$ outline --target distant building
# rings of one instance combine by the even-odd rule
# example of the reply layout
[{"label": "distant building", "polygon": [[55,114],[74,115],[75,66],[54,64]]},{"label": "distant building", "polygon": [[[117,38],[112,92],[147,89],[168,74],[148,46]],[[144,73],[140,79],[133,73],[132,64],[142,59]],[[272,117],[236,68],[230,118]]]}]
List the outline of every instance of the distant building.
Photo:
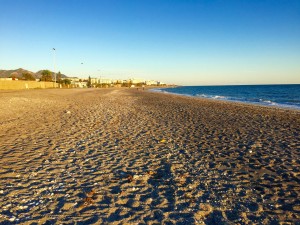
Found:
[{"label": "distant building", "polygon": [[70,80],[72,85],[73,84],[75,84],[73,83],[81,81],[80,80],[80,78],[76,77],[64,77],[66,78],[61,78],[61,80]]},{"label": "distant building", "polygon": [[[112,87],[110,86],[119,87],[128,87],[132,85],[134,86],[132,87],[145,85],[150,86],[162,86],[166,85],[166,84],[160,81],[151,80],[145,81],[144,79],[138,78],[133,78],[125,80],[116,79],[102,78],[90,78],[91,83],[93,88],[94,87]],[[76,88],[77,87],[86,87],[87,85],[88,79],[80,79],[76,77],[68,77],[66,78],[61,78],[64,79],[69,79],[71,80],[71,84],[74,84]]]},{"label": "distant building", "polygon": [[112,79],[104,78],[91,78],[91,83],[94,84],[112,84]]},{"label": "distant building", "polygon": [[150,80],[151,81],[146,81],[146,85],[150,86],[153,85],[158,85],[159,82],[158,81]]},{"label": "distant building", "polygon": [[97,78],[90,78],[91,84],[98,84],[99,83],[99,79]]},{"label": "distant building", "polygon": [[112,79],[105,78],[101,78],[100,81],[101,84],[112,84],[113,83]]},{"label": "distant building", "polygon": [[116,84],[123,84],[124,82],[124,80],[120,80],[116,79],[111,81],[113,82],[111,83]]},{"label": "distant building", "polygon": [[87,82],[85,81],[77,81],[79,82],[74,82],[75,87],[82,88],[86,88],[87,86]]},{"label": "distant building", "polygon": [[145,83],[145,80],[143,79],[137,78],[134,78],[130,79],[131,83],[134,84]]},{"label": "distant building", "polygon": [[60,78],[63,80],[69,80],[71,81],[71,85],[74,87],[82,88],[86,88],[87,86],[87,81],[82,81],[84,80],[77,77],[66,77],[64,78]]}]

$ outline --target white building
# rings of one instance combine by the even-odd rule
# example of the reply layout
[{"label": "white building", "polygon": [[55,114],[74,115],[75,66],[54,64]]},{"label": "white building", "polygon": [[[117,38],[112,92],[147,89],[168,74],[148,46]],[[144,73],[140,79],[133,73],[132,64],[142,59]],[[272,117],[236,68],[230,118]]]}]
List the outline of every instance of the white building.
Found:
[{"label": "white building", "polygon": [[82,88],[86,88],[87,86],[87,82],[81,81],[77,81],[79,82],[74,82],[75,87]]},{"label": "white building", "polygon": [[157,85],[164,86],[167,84],[160,81],[159,82],[158,80]]},{"label": "white building", "polygon": [[63,80],[70,80],[72,85],[73,84],[75,84],[73,83],[78,82],[81,80],[77,77],[66,77],[64,78],[60,78]]},{"label": "white building", "polygon": [[158,81],[150,80],[148,81],[146,81],[146,85],[150,86],[153,85],[158,85]]},{"label": "white building", "polygon": [[137,78],[134,78],[130,79],[131,83],[134,84],[145,83],[145,80],[143,79]]},{"label": "white building", "polygon": [[94,84],[111,84],[112,83],[112,79],[106,78],[91,78],[91,83]]},{"label": "white building", "polygon": [[101,84],[112,84],[113,83],[112,79],[105,78],[101,78],[100,81]]},{"label": "white building", "polygon": [[91,84],[98,84],[99,83],[99,79],[97,78],[90,78],[91,82]]}]

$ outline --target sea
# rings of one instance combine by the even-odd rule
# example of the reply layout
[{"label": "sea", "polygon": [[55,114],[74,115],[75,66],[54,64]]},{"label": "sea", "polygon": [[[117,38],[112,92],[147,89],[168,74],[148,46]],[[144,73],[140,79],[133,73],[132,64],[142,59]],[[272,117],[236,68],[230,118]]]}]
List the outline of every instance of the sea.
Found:
[{"label": "sea", "polygon": [[172,88],[162,88],[152,90],[158,92],[162,92],[195,97],[200,98],[215,99],[220,100],[246,103],[267,106],[273,107],[288,108],[300,110],[300,84],[286,84],[282,85],[243,85],[209,86],[180,86]]}]

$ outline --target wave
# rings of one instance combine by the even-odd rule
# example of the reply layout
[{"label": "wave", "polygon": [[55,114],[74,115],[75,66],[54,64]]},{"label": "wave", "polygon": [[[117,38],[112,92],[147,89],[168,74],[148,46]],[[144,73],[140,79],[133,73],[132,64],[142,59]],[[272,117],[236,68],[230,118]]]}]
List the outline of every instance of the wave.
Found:
[{"label": "wave", "polygon": [[197,97],[206,98],[217,99],[221,99],[226,100],[230,98],[226,96],[214,95],[200,94],[196,94],[195,96]]},{"label": "wave", "polygon": [[256,104],[268,106],[275,106],[279,107],[300,109],[300,85],[241,85],[239,86],[184,86],[173,88],[162,88],[156,89],[156,91],[178,95],[184,96],[188,96],[202,98],[207,98],[216,100],[227,101],[242,102],[250,104]]},{"label": "wave", "polygon": [[270,100],[259,99],[259,103],[260,102],[264,104],[273,105],[277,105],[279,104]]},{"label": "wave", "polygon": [[211,99],[228,101],[246,103],[260,105],[269,106],[273,106],[277,107],[286,108],[300,109],[300,104],[291,104],[288,102],[276,102],[271,100],[263,99],[257,99],[253,98],[251,99],[234,97],[230,96],[211,95],[205,94],[198,94],[194,96],[196,97],[205,98]]},{"label": "wave", "polygon": [[174,92],[174,90],[162,89],[153,89],[150,91],[165,93],[178,95],[185,96],[193,97],[210,99],[217,100],[227,101],[244,103],[260,105],[275,107],[285,108],[300,109],[300,103],[292,104],[289,102],[285,102],[275,101],[270,99],[256,98],[238,97],[232,96],[218,95],[214,95],[203,93],[184,93]]},{"label": "wave", "polygon": [[277,106],[282,105],[282,106],[286,105],[286,107],[289,106],[289,105],[277,103],[270,100],[258,99],[253,99],[255,98],[249,99],[245,98],[241,98],[229,96],[212,95],[204,94],[197,94],[196,97],[205,98],[220,100],[230,101],[239,102],[249,103],[256,104],[271,106]]}]

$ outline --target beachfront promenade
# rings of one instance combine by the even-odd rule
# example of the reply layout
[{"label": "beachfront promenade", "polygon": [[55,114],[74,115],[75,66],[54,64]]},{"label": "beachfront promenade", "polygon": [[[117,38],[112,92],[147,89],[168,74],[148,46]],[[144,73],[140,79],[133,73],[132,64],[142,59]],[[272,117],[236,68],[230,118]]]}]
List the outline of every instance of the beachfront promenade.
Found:
[{"label": "beachfront promenade", "polygon": [[292,223],[300,220],[300,182],[299,178],[300,120],[300,112],[295,110],[287,110],[170,95],[133,89],[59,89],[16,91],[0,91],[0,197],[0,224],[13,223],[49,222],[58,224],[75,222],[103,224],[113,223],[118,224],[140,223],[145,224],[268,224],[286,221]]}]

